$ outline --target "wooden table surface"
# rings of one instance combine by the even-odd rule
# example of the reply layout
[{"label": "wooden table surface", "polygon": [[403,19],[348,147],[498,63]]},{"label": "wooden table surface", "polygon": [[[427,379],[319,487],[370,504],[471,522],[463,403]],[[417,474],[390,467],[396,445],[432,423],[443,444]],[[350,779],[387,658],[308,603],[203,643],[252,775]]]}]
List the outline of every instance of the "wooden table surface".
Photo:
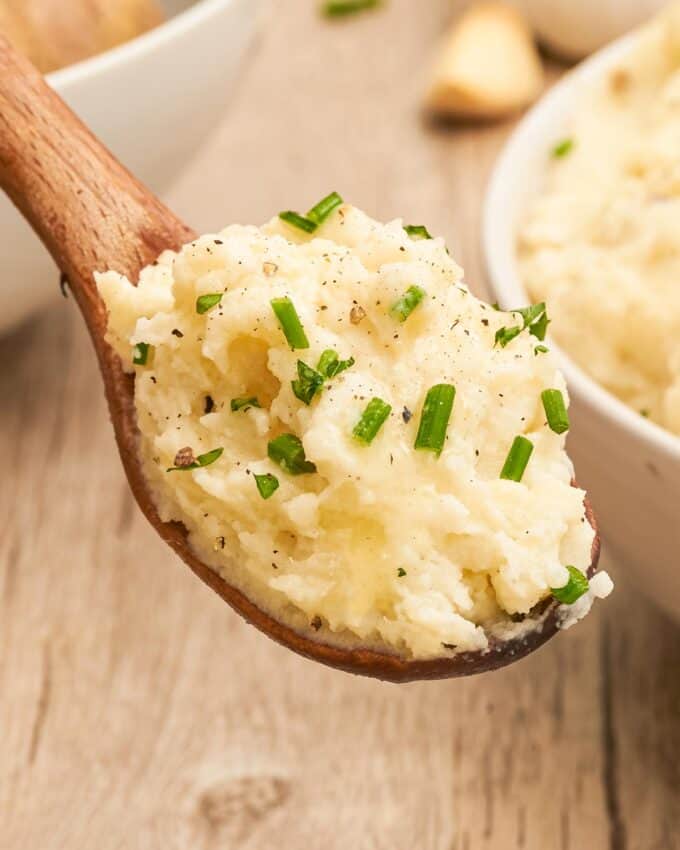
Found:
[{"label": "wooden table surface", "polygon": [[[260,850],[312,848],[327,850],[669,850],[680,847],[680,633],[640,598],[614,566],[617,593],[582,624],[513,668],[467,680],[394,686],[335,673],[286,652],[243,623],[161,544],[134,506],[119,465],[92,352],[73,302],[60,300],[28,326],[0,340],[0,437],[4,459],[0,507],[0,842],[1,850],[157,850]],[[305,207],[332,188],[381,219],[402,215],[445,235],[475,291],[486,292],[479,245],[479,220],[485,180],[510,127],[428,128],[419,112],[423,72],[434,42],[455,7],[453,0],[391,0],[386,10],[339,24],[319,20],[311,0],[282,0],[275,4],[221,127],[176,187],[170,202],[197,228],[214,228],[235,220],[260,222],[283,207]]]}]

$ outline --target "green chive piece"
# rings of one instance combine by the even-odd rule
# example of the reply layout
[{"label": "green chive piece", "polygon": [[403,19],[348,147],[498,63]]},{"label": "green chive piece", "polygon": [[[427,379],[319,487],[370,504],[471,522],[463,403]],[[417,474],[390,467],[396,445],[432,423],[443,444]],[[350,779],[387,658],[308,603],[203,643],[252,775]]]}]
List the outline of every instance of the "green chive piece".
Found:
[{"label": "green chive piece", "polygon": [[520,482],[525,470],[533,450],[533,445],[530,440],[522,436],[516,436],[503,466],[500,476],[501,479],[509,480]]},{"label": "green chive piece", "polygon": [[589,581],[585,574],[573,566],[566,566],[570,576],[567,584],[560,588],[551,588],[551,593],[560,603],[570,605],[575,602],[589,590]]},{"label": "green chive piece", "polygon": [[639,412],[641,416],[645,418],[649,418],[651,412],[647,409],[641,409]]},{"label": "green chive piece", "polygon": [[198,297],[196,301],[196,312],[199,314],[204,314],[219,303],[222,299],[224,293],[209,293]]},{"label": "green chive piece", "polygon": [[521,333],[522,329],[518,326],[508,327],[503,326],[496,332],[494,340],[494,346],[500,344],[502,348],[506,347],[509,342]]},{"label": "green chive piece", "polygon": [[289,210],[279,213],[279,218],[292,226],[311,234],[317,229],[317,223],[304,216],[292,210]]},{"label": "green chive piece", "polygon": [[378,397],[375,397],[369,402],[352,432],[353,436],[359,441],[369,446],[376,436],[392,410],[391,406]]},{"label": "green chive piece", "polygon": [[231,399],[230,406],[232,412],[236,412],[242,410],[246,410],[246,411],[252,407],[259,408],[261,407],[257,397],[239,397]]},{"label": "green chive piece", "polygon": [[403,225],[404,230],[410,238],[417,241],[422,240],[429,240],[433,238],[425,225]]},{"label": "green chive piece", "polygon": [[263,499],[265,500],[269,499],[280,486],[277,478],[273,475],[269,473],[264,474],[255,474],[254,477],[258,491]]},{"label": "green chive piece", "polygon": [[283,331],[286,338],[292,350],[309,348],[309,342],[294,305],[290,298],[286,296],[272,299],[270,303]]},{"label": "green chive piece", "polygon": [[290,382],[295,396],[305,404],[309,405],[314,397],[321,389],[324,383],[324,376],[300,360],[297,360],[297,367],[298,378]]},{"label": "green chive piece", "polygon": [[187,471],[208,466],[215,462],[223,453],[224,449],[219,447],[196,457],[196,461],[195,462],[185,466],[168,468],[166,472],[179,471]]},{"label": "green chive piece", "polygon": [[542,316],[545,312],[546,307],[544,302],[540,302],[523,308],[514,309],[508,312],[521,314],[523,321],[523,329],[525,329],[531,325]]},{"label": "green chive piece", "polygon": [[562,158],[568,155],[573,150],[575,143],[572,138],[565,138],[554,145],[551,151],[552,158]]},{"label": "green chive piece", "polygon": [[389,312],[392,317],[400,322],[404,322],[411,314],[424,298],[426,294],[425,290],[420,287],[414,285],[409,287],[401,298],[399,299],[390,307]]},{"label": "green chive piece", "polygon": [[335,377],[342,372],[354,365],[355,361],[353,356],[346,360],[340,360],[337,352],[331,349],[327,349],[322,353],[317,366],[317,371],[325,378],[329,379]]},{"label": "green chive piece", "polygon": [[544,409],[550,429],[557,434],[561,434],[567,431],[570,427],[568,414],[562,393],[559,389],[546,389],[541,393],[541,397]]},{"label": "green chive piece", "polygon": [[134,365],[147,365],[149,355],[153,353],[153,346],[144,342],[140,342],[135,345],[133,349],[133,355],[132,359]]},{"label": "green chive piece", "polygon": [[524,330],[528,328],[530,333],[540,340],[544,340],[549,322],[546,310],[545,302],[541,302],[524,308],[519,308],[507,311],[511,313],[518,314],[522,317],[523,323],[521,327],[516,326],[510,327],[502,327],[496,332],[494,345],[499,344],[504,347]]},{"label": "green chive piece", "polygon": [[268,455],[271,460],[276,463],[286,472],[292,475],[296,475],[316,472],[315,464],[307,460],[302,443],[298,437],[287,432],[272,440],[268,444]]},{"label": "green chive piece", "polygon": [[534,349],[534,354],[536,355],[540,353],[546,353],[550,350],[544,345],[537,345]]},{"label": "green chive piece", "polygon": [[544,311],[540,317],[529,326],[529,333],[536,337],[538,339],[542,341],[545,339],[548,325],[550,321],[547,316],[547,312]]},{"label": "green chive piece", "polygon": [[344,17],[362,11],[378,7],[380,4],[381,0],[329,0],[321,6],[321,12],[327,17]]},{"label": "green chive piece", "polygon": [[430,388],[427,393],[421,414],[420,422],[414,446],[417,449],[433,451],[439,458],[444,446],[448,425],[454,402],[456,391],[454,386],[450,384],[438,384]]},{"label": "green chive piece", "polygon": [[405,569],[400,567],[399,569],[398,567],[397,573],[398,577],[403,577],[407,575],[406,571]]},{"label": "green chive piece", "polygon": [[336,192],[332,192],[320,201],[308,211],[306,218],[316,224],[317,226],[321,224],[330,216],[333,211],[343,204],[343,198]]}]

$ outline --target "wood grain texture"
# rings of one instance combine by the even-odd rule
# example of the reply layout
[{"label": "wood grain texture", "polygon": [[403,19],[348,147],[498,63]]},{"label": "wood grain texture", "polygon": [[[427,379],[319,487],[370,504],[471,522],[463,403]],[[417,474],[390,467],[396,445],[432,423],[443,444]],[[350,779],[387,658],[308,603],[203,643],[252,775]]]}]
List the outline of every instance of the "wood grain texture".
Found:
[{"label": "wood grain texture", "polygon": [[[618,592],[586,621],[514,668],[477,678],[396,687],[332,672],[283,651],[240,621],[170,554],[134,507],[117,458],[87,336],[72,302],[59,300],[30,326],[0,341],[0,440],[13,459],[0,486],[0,842],[1,850],[232,850],[268,850],[320,846],[327,850],[676,850],[680,847],[680,636],[615,573]],[[485,180],[509,126],[438,130],[421,123],[418,107],[422,67],[454,3],[393,1],[386,11],[336,26],[317,20],[310,0],[280,0],[223,126],[179,184],[169,204],[200,229],[236,220],[261,221],[280,208],[302,206],[333,188],[380,217],[403,215],[445,234],[475,290],[485,291],[478,245],[479,214]]]}]

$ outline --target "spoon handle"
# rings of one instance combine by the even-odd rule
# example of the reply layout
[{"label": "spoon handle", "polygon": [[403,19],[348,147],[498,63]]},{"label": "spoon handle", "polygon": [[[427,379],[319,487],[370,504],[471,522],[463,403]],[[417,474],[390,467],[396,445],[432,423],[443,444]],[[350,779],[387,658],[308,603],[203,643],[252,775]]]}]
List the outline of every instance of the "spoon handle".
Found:
[{"label": "spoon handle", "polygon": [[176,248],[192,239],[194,234],[147,189],[132,176],[92,134],[48,85],[39,72],[0,35],[0,184],[43,242],[64,274],[91,328],[101,321],[103,309],[93,279],[93,271],[112,268],[136,280],[141,268],[150,263],[166,248]]}]

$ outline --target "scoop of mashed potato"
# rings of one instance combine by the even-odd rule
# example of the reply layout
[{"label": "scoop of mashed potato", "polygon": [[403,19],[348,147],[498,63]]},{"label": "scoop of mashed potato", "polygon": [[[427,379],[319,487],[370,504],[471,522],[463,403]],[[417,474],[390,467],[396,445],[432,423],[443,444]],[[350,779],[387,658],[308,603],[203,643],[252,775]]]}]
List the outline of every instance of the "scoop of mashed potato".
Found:
[{"label": "scoop of mashed potato", "polygon": [[519,237],[522,273],[531,296],[548,301],[554,337],[591,376],[640,413],[680,436],[680,3],[676,3],[642,32],[630,55],[587,94],[573,118],[563,156],[554,158],[544,193],[533,204]]},{"label": "scoop of mashed potato", "polygon": [[[510,616],[525,614],[569,580],[567,565],[588,569],[594,533],[584,514],[584,492],[571,486],[573,472],[561,435],[548,428],[540,394],[548,387],[567,392],[551,354],[526,327],[502,345],[494,342],[500,328],[523,327],[520,315],[499,312],[476,299],[462,282],[462,273],[441,239],[413,239],[398,220],[383,226],[349,205],[339,206],[312,236],[277,217],[262,228],[237,226],[200,238],[177,253],[166,252],[133,283],[113,271],[98,275],[99,290],[109,310],[109,339],[128,370],[136,371],[135,397],[145,471],[163,520],[181,520],[197,555],[266,611],[297,628],[319,630],[323,640],[383,647],[410,657],[435,657],[450,651],[485,650],[496,629],[506,632]],[[428,390],[442,384],[455,387],[455,399],[440,451],[414,448]],[[516,436],[530,440],[534,448],[520,482],[499,476]],[[368,422],[364,415],[372,399],[374,415]],[[277,316],[271,301],[289,311]]]}]

